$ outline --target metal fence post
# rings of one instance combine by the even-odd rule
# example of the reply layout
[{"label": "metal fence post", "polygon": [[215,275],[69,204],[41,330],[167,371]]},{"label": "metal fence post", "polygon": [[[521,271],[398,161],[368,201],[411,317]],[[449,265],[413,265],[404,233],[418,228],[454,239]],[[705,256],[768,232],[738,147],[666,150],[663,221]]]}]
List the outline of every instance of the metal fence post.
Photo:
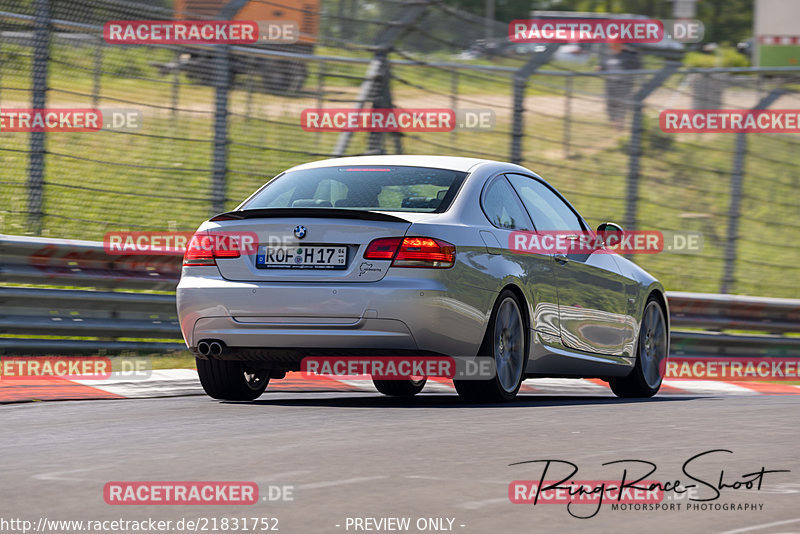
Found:
[{"label": "metal fence post", "polygon": [[96,40],[93,58],[94,64],[92,98],[93,108],[97,108],[99,103],[101,84],[102,69],[103,55],[104,39],[100,37]]},{"label": "metal fence post", "polygon": [[175,69],[173,69],[172,77],[171,98],[171,108],[173,120],[177,119],[179,103],[179,93],[181,80],[180,75],[181,75],[180,52],[176,50],[175,55]]},{"label": "metal fence post", "polygon": [[631,129],[631,136],[628,149],[629,157],[629,164],[627,182],[625,223],[625,228],[632,230],[636,228],[637,217],[638,192],[640,173],[640,160],[642,151],[643,115],[644,100],[670,76],[677,70],[679,64],[670,62],[648,80],[633,96],[633,111]]},{"label": "metal fence post", "polygon": [[[731,179],[730,198],[724,256],[724,272],[720,287],[720,293],[729,293],[733,288],[735,281],[735,266],[737,255],[737,248],[738,232],[742,193],[745,159],[747,147],[747,135],[746,131],[739,131],[736,138]],[[785,90],[778,88],[773,90],[760,100],[752,110],[766,109],[784,94]]]},{"label": "metal fence post", "polygon": [[[380,74],[377,80],[377,84],[373,86],[373,92],[372,109],[389,109],[394,108],[393,100],[390,87],[391,73],[391,68],[387,55],[380,55]],[[384,154],[386,150],[384,132],[370,132],[368,138],[368,154]],[[400,154],[403,152],[402,143],[402,132],[391,132],[390,134],[393,140],[395,154]]]},{"label": "metal fence post", "polygon": [[[360,87],[358,95],[356,99],[358,109],[363,109],[373,93],[373,89],[377,79],[380,75],[382,65],[378,58],[373,58],[368,67],[365,78]],[[353,131],[344,131],[339,134],[332,153],[337,157],[343,156],[346,152],[353,134]]]},{"label": "metal fence post", "polygon": [[[372,88],[372,109],[384,109],[393,107],[389,87],[389,70],[388,57],[386,53],[382,51],[375,56],[379,63],[379,73],[376,79],[377,83]],[[381,154],[385,153],[384,133],[380,132],[369,132],[368,138],[367,149],[367,154]]]},{"label": "metal fence post", "polygon": [[[215,70],[214,84],[215,90],[214,132],[211,195],[211,207],[212,215],[225,211],[226,195],[228,143],[228,105],[232,66],[231,62],[230,45],[222,44],[216,47],[214,60]],[[219,13],[219,19],[224,20],[231,20],[246,5],[246,0],[230,0],[222,8]]]},{"label": "metal fence post", "polygon": [[[458,108],[458,95],[459,77],[459,73],[457,69],[453,69],[451,73],[450,94],[450,105],[452,110],[456,112]],[[452,129],[450,136],[452,141],[455,142],[457,138],[457,133],[458,127]]]},{"label": "metal fence post", "polygon": [[[418,2],[410,3],[400,20],[388,23],[385,29],[378,37],[374,46],[375,55],[369,65],[364,79],[360,87],[357,99],[357,106],[359,110],[364,109],[368,100],[377,98],[386,101],[391,99],[390,81],[388,55],[397,40],[423,17],[432,0],[419,0]],[[334,155],[338,157],[344,155],[349,145],[353,132],[345,131],[340,133],[333,151]],[[395,136],[396,153],[402,152],[399,136]],[[369,144],[371,150],[376,144],[375,137],[371,135]],[[376,89],[376,83],[383,84]]]},{"label": "metal fence post", "polygon": [[214,80],[215,94],[214,130],[211,199],[212,215],[225,211],[228,144],[228,107],[230,68],[230,56],[229,45],[218,45],[215,57],[215,76]]},{"label": "metal fence post", "polygon": [[572,101],[573,93],[573,77],[567,75],[565,78],[565,115],[563,131],[563,138],[564,158],[570,159],[571,129]]},{"label": "metal fence post", "polygon": [[[3,70],[1,65],[0,67],[0,102],[2,102],[2,91],[3,87],[2,80]],[[2,21],[0,21],[0,35],[2,35],[2,32],[5,31],[3,25]],[[2,40],[0,40],[0,58],[2,54]]]},{"label": "metal fence post", "polygon": [[521,155],[522,151],[523,124],[524,104],[524,95],[527,82],[527,77],[523,78],[515,74],[513,81],[513,110],[511,140],[510,161],[515,164],[520,164],[522,159]]},{"label": "metal fence post", "polygon": [[524,97],[528,79],[536,70],[547,62],[554,53],[558,47],[555,45],[546,45],[546,49],[542,52],[537,54],[530,59],[514,73],[513,82],[513,113],[511,137],[510,161],[515,164],[522,164],[522,139],[524,136]]},{"label": "metal fence post", "polygon": [[[47,86],[50,34],[50,0],[34,0],[34,43],[32,73],[32,108],[37,109],[45,109],[47,104]],[[32,131],[30,135],[30,151],[28,175],[28,193],[27,206],[30,230],[37,235],[41,234],[43,220],[45,147],[45,131]]]}]

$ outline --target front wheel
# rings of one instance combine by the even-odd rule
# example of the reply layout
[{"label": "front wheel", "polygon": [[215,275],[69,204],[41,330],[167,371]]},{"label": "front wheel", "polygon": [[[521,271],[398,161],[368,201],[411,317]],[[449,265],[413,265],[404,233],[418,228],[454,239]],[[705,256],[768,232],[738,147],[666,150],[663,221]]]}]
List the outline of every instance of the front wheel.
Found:
[{"label": "front wheel", "polygon": [[372,379],[377,390],[381,393],[388,396],[405,397],[411,397],[421,392],[427,381],[426,377],[418,380],[411,379],[389,380],[380,380]]},{"label": "front wheel", "polygon": [[527,356],[527,341],[526,328],[520,303],[512,291],[506,290],[500,294],[493,310],[486,336],[481,348],[480,357],[489,357],[494,359],[496,370],[495,376],[488,380],[453,380],[456,390],[462,399],[473,402],[503,402],[513,400],[516,396],[522,383]]},{"label": "front wheel", "polygon": [[650,296],[646,304],[637,342],[637,357],[633,371],[625,378],[614,378],[609,381],[610,388],[618,397],[631,398],[648,398],[656,394],[659,390],[665,374],[668,348],[668,335],[664,313],[655,296]]},{"label": "front wheel", "polygon": [[247,369],[242,361],[236,361],[196,358],[197,369],[201,384],[206,393],[213,398],[221,400],[244,401],[257,399],[265,390],[269,381],[269,370],[255,371]]}]

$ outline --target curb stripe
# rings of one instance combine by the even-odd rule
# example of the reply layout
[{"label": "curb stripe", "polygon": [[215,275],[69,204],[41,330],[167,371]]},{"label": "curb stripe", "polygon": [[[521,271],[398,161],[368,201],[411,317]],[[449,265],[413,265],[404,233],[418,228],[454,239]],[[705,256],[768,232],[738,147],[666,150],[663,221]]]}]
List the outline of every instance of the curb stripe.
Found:
[{"label": "curb stripe", "polygon": [[766,395],[800,394],[800,386],[796,385],[776,383],[752,382],[738,382],[739,385],[755,391],[759,394]]},{"label": "curb stripe", "polygon": [[757,391],[743,386],[739,383],[707,380],[673,379],[669,381],[670,386],[681,390],[686,393],[719,395],[758,395]]},{"label": "curb stripe", "polygon": [[[0,379],[0,403],[19,402],[23,401],[66,400],[115,399],[126,398],[104,389],[83,384],[60,377],[32,377],[29,378]],[[100,382],[93,379],[95,383]]]},{"label": "curb stripe", "polygon": [[[147,398],[204,395],[195,369],[177,369],[173,370],[155,370],[147,380],[132,380],[116,372],[108,380],[77,380],[60,377],[43,377],[19,378],[0,380],[0,403],[46,400],[69,400]],[[750,382],[731,382],[683,379],[666,379],[658,395],[752,396],[757,395],[800,395],[800,386],[780,383]],[[371,379],[340,380],[329,377],[310,379],[303,378],[300,372],[289,372],[284,379],[271,381],[266,393],[362,392],[378,394]],[[537,378],[525,381],[519,390],[523,394],[558,396],[611,396],[612,392],[604,381],[597,379],[577,379]],[[456,394],[451,380],[440,378],[431,378],[424,392],[433,393]]]}]

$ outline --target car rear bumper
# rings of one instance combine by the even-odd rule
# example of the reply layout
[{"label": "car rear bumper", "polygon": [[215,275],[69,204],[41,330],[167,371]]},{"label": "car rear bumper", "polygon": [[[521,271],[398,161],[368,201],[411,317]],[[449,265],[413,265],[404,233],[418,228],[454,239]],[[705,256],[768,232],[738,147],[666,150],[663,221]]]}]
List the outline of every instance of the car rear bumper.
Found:
[{"label": "car rear bumper", "polygon": [[392,319],[360,318],[348,323],[342,324],[331,319],[330,323],[304,323],[298,318],[296,323],[272,322],[270,317],[264,317],[258,322],[254,322],[251,317],[246,323],[231,317],[203,317],[195,322],[192,335],[192,340],[214,339],[223,341],[227,346],[250,347],[322,349],[337,348],[370,349],[379,347],[388,349],[411,350],[418,350],[418,346],[408,326],[400,320]]},{"label": "car rear bumper", "polygon": [[178,315],[186,344],[194,353],[200,340],[212,339],[222,341],[228,354],[238,354],[241,359],[272,360],[286,358],[294,361],[303,354],[365,354],[372,350],[377,354],[400,353],[435,353],[456,356],[471,356],[476,354],[481,343],[493,297],[488,291],[471,294],[472,305],[454,297],[439,279],[429,273],[416,271],[407,277],[386,276],[383,280],[364,283],[306,283],[238,282],[226,280],[219,276],[195,276],[186,269],[177,290]]}]

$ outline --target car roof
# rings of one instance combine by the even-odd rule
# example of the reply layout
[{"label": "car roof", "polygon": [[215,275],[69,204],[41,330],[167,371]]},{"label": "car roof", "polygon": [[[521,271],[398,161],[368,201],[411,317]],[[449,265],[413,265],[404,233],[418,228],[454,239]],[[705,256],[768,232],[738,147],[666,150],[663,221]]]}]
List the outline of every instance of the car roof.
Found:
[{"label": "car roof", "polygon": [[491,160],[462,157],[423,155],[379,155],[377,156],[358,156],[327,159],[303,164],[293,167],[289,171],[337,166],[358,165],[382,165],[405,166],[438,168],[466,172],[481,163],[496,163]]}]

